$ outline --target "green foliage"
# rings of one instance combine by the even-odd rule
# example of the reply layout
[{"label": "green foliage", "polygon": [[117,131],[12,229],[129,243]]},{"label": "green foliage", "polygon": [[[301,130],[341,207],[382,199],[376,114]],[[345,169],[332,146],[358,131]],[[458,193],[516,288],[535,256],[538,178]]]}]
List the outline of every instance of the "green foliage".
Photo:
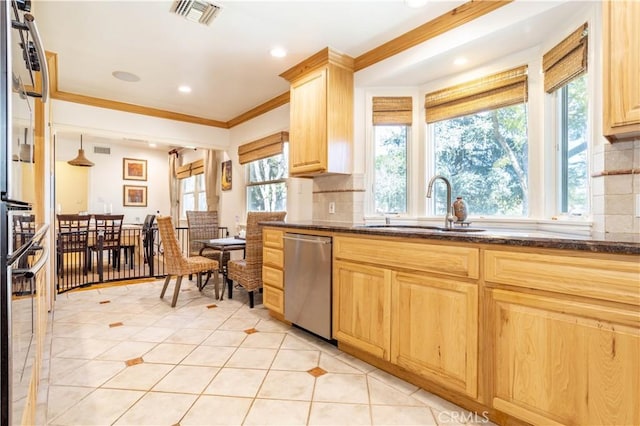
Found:
[{"label": "green foliage", "polygon": [[381,213],[403,213],[407,211],[407,138],[408,126],[398,125],[374,126],[375,154],[375,166],[374,187],[375,211]]},{"label": "green foliage", "polygon": [[[527,201],[527,143],[526,108],[524,104],[517,105],[438,122],[434,124],[435,156],[435,172],[449,178],[453,189],[453,197],[462,196],[466,201],[470,215],[497,216],[525,216],[528,210]],[[444,186],[435,188],[436,214],[444,214],[446,210],[446,200]]]},{"label": "green foliage", "polygon": [[248,211],[273,211],[286,210],[286,184],[284,180],[287,176],[287,160],[286,155],[281,154],[249,163],[249,183],[247,189]]}]

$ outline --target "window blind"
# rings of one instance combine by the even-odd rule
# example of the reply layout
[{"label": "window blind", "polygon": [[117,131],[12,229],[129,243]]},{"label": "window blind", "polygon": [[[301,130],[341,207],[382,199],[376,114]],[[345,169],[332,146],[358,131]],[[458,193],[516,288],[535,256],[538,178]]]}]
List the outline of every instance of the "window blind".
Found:
[{"label": "window blind", "polygon": [[429,93],[425,95],[425,118],[427,123],[435,122],[508,106],[524,102],[528,100],[527,77],[527,66],[521,66],[516,68],[484,77],[454,86]]},{"label": "window blind", "polygon": [[373,125],[412,125],[412,97],[373,97]]},{"label": "window blind", "polygon": [[283,153],[284,142],[289,140],[289,133],[283,131],[242,145],[238,147],[238,155],[240,164],[244,164]]},{"label": "window blind", "polygon": [[588,25],[585,23],[549,51],[543,55],[544,89],[548,94],[560,88],[587,71],[587,59]]},{"label": "window blind", "polygon": [[176,173],[176,177],[179,179],[183,179],[192,176],[204,173],[204,160],[199,160],[183,165],[177,168]]}]

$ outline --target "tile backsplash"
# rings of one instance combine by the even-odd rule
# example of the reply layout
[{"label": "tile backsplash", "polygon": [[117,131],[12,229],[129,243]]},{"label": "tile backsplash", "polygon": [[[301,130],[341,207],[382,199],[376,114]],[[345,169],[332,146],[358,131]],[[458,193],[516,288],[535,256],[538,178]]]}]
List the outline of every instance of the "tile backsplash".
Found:
[{"label": "tile backsplash", "polygon": [[592,182],[592,210],[594,222],[594,238],[601,238],[607,235],[608,240],[637,241],[640,234],[640,208],[637,204],[640,196],[640,140],[625,142],[608,143],[595,147],[593,155]]},{"label": "tile backsplash", "polygon": [[313,187],[313,221],[336,222],[348,224],[360,224],[364,223],[364,197],[365,193],[364,184],[364,175],[360,174],[354,174],[350,175],[332,175],[315,177]]}]

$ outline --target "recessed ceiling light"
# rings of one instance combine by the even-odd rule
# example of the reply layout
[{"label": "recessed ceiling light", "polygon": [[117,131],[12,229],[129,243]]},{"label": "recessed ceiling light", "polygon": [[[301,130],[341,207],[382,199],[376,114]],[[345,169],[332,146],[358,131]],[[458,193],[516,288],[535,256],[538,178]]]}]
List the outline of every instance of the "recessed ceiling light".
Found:
[{"label": "recessed ceiling light", "polygon": [[467,63],[468,62],[467,58],[463,57],[459,57],[455,59],[454,62],[455,65],[463,65]]},{"label": "recessed ceiling light", "polygon": [[155,143],[149,142],[148,145],[149,147],[153,148],[157,147],[157,144]]},{"label": "recessed ceiling light", "polygon": [[419,8],[425,6],[428,2],[428,0],[405,0],[405,3],[408,7],[413,8]]},{"label": "recessed ceiling light", "polygon": [[272,49],[271,49],[270,53],[272,57],[280,58],[285,57],[287,53],[285,49],[281,47],[276,47]]},{"label": "recessed ceiling light", "polygon": [[190,93],[192,90],[189,86],[183,85],[178,88],[178,90],[182,93]]},{"label": "recessed ceiling light", "polygon": [[120,80],[128,82],[136,82],[140,81],[140,77],[132,73],[124,71],[115,71],[111,73],[114,77]]}]

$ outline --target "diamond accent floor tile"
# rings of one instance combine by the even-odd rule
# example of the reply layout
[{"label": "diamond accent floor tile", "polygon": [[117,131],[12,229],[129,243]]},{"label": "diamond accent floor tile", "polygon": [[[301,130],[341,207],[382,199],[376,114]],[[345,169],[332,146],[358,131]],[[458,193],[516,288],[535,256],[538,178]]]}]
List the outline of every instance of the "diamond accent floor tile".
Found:
[{"label": "diamond accent floor tile", "polygon": [[321,376],[327,373],[327,371],[319,367],[315,367],[307,371],[309,374],[316,378]]},{"label": "diamond accent floor tile", "polygon": [[148,283],[130,284],[58,295],[49,332],[45,339],[48,345],[42,371],[44,386],[48,388],[48,404],[38,404],[41,423],[54,426],[101,425],[256,425],[343,425],[404,424],[433,425],[468,415],[468,411],[384,372],[341,351],[335,346],[304,331],[273,319],[262,304],[250,310],[246,291],[238,288],[233,298],[214,302],[212,285],[198,292],[194,281],[183,280],[183,291],[175,308],[158,298],[164,280]]}]

